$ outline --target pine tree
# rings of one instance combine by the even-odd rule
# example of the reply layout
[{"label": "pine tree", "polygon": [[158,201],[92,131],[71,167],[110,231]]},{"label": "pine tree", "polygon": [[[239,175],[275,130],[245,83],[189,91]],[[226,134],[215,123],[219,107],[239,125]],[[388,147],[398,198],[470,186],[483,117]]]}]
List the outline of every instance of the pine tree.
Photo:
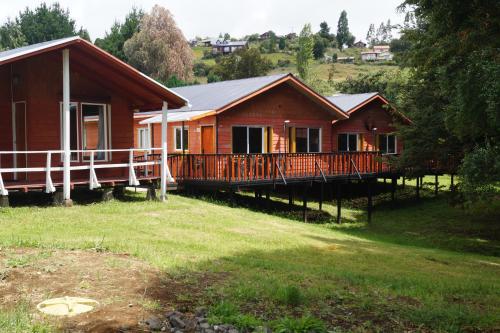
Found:
[{"label": "pine tree", "polygon": [[375,28],[373,23],[371,23],[369,27],[369,29],[367,33],[366,39],[368,44],[372,47],[374,46],[376,37],[375,34]]},{"label": "pine tree", "polygon": [[298,42],[299,46],[296,57],[297,63],[297,68],[300,77],[304,80],[308,80],[310,72],[311,61],[313,60],[314,39],[311,30],[311,24],[306,24],[302,30],[300,34]]},{"label": "pine tree", "polygon": [[347,12],[343,9],[339,18],[337,29],[337,36],[336,36],[339,50],[342,50],[344,45],[346,44],[349,39],[350,34],[348,25]]}]

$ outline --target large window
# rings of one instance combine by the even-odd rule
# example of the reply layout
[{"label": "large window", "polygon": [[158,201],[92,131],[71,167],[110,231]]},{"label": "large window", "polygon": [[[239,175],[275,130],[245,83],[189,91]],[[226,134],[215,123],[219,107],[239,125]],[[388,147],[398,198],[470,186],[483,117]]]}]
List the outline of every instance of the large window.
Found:
[{"label": "large window", "polygon": [[233,153],[237,154],[252,153],[263,153],[264,127],[257,127],[237,126],[232,128],[232,149]]},{"label": "large window", "polygon": [[397,152],[396,141],[396,136],[391,134],[379,134],[378,137],[378,147],[380,152],[387,154],[396,154]]},{"label": "large window", "polygon": [[341,151],[358,151],[358,134],[339,134],[338,137],[338,150]]},{"label": "large window", "polygon": [[[106,105],[102,104],[82,104],[81,116],[82,124],[82,142],[83,150],[104,150],[108,149],[107,137]],[[102,151],[98,151],[94,153],[94,160],[106,160],[107,156],[107,153]],[[90,153],[84,153],[83,155],[84,159],[90,159]]]},{"label": "large window", "polygon": [[174,129],[175,133],[174,138],[175,150],[188,150],[189,148],[189,132],[187,127],[175,127]]},{"label": "large window", "polygon": [[145,127],[147,128],[139,128],[138,131],[137,136],[138,134],[137,140],[138,138],[138,148],[143,149],[151,149],[150,138],[149,128]]},{"label": "large window", "polygon": [[296,128],[291,130],[295,132],[295,137],[290,139],[291,152],[294,152],[293,148],[295,145],[295,152],[300,153],[313,153],[321,151],[321,130],[318,128]]}]

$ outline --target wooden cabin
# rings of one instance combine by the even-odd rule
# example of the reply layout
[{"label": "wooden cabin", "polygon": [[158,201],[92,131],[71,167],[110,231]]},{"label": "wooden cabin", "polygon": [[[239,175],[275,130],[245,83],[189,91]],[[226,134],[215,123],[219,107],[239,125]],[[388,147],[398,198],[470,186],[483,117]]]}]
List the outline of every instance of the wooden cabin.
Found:
[{"label": "wooden cabin", "polygon": [[[172,89],[177,93],[187,98],[190,102],[189,106],[176,110],[170,110],[168,115],[169,153],[178,154],[236,154],[269,153],[313,153],[330,152],[335,144],[331,136],[332,121],[347,119],[347,115],[326,98],[318,94],[292,75],[287,74],[205,84]],[[156,146],[160,138],[159,131],[162,116],[151,113],[136,113],[136,147]],[[151,138],[149,143],[146,138]]]},{"label": "wooden cabin", "polygon": [[355,94],[347,94],[331,96],[327,98],[344,112],[349,115],[349,119],[342,121],[334,121],[332,127],[333,143],[332,147],[334,151],[346,152],[347,151],[378,151],[384,154],[399,154],[403,148],[403,141],[395,134],[397,123],[409,124],[410,120],[394,110],[386,99],[381,94],[374,92],[375,93]]},{"label": "wooden cabin", "polygon": [[[65,201],[70,203],[70,191],[74,186],[81,185],[97,188],[103,185],[126,184],[137,185],[140,181],[134,173],[133,155],[134,149],[134,111],[144,111],[170,108],[177,109],[186,105],[187,100],[92,44],[78,37],[72,37],[24,47],[12,50],[0,52],[0,195],[6,197],[10,191],[24,191],[40,189],[49,193],[63,187]],[[166,170],[161,183],[166,190]]]}]

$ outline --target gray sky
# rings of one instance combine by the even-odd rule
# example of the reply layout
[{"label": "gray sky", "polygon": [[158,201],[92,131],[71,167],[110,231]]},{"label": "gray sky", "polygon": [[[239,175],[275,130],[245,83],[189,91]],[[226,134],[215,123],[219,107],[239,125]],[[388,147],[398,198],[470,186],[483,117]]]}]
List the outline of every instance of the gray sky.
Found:
[{"label": "gray sky", "polygon": [[[350,30],[358,39],[364,39],[370,23],[375,23],[376,28],[383,21],[390,19],[392,23],[402,23],[403,15],[397,13],[396,8],[403,0],[285,0],[101,0],[58,0],[62,6],[69,9],[72,17],[77,21],[78,26],[83,26],[89,30],[92,39],[102,37],[115,20],[122,20],[133,6],[149,11],[156,3],[169,9],[175,17],[177,23],[188,39],[197,36],[217,37],[220,32],[229,32],[231,36],[238,37],[253,33],[262,33],[269,30],[273,30],[278,34],[284,34],[292,31],[298,33],[305,23],[311,23],[314,31],[319,30],[319,23],[326,20],[335,32],[339,15],[343,9],[347,10]],[[44,0],[0,0],[0,24],[8,17],[14,18],[25,6],[34,7]]]}]

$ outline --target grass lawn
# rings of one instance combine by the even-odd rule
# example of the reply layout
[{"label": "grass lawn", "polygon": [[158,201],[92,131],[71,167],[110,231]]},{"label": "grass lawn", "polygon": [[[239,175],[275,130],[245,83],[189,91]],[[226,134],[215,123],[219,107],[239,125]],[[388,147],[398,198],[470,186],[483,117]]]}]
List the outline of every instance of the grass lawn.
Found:
[{"label": "grass lawn", "polygon": [[[500,230],[498,224],[499,205],[485,209],[466,211],[449,207],[444,194],[434,199],[428,192],[419,204],[405,198],[394,209],[378,198],[372,225],[366,225],[364,212],[355,202],[344,210],[344,224],[305,224],[287,216],[286,212],[272,214],[245,207],[231,208],[222,201],[213,199],[205,200],[171,194],[167,204],[143,201],[143,194],[130,193],[127,200],[107,203],[78,204],[72,208],[44,207],[17,207],[0,210],[0,249],[33,248],[48,250],[98,249],[115,253],[128,253],[146,262],[166,276],[175,277],[180,283],[197,284],[196,276],[207,274],[214,276],[193,302],[215,306],[223,301],[259,322],[266,322],[287,316],[298,317],[309,314],[321,319],[331,328],[362,331],[431,331],[495,330],[500,328]],[[0,311],[0,331],[12,331],[12,321],[24,322],[31,308],[24,303],[13,309]],[[326,203],[323,207],[333,222],[336,208]],[[239,199],[251,203],[254,199],[248,195]],[[177,296],[186,300],[193,296],[187,293]],[[33,328],[29,322],[18,327]]]}]

